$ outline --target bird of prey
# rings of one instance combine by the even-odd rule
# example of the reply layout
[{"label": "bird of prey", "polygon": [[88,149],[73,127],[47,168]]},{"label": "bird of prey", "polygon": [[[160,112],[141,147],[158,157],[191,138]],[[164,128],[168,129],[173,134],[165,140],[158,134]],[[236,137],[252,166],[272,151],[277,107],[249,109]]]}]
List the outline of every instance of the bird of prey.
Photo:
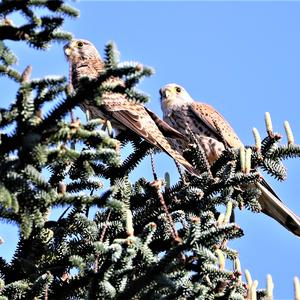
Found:
[{"label": "bird of prey", "polygon": [[[220,113],[211,106],[207,104],[196,102],[183,87],[174,83],[170,83],[160,89],[161,103],[161,107],[163,111],[163,120],[179,132],[190,137],[191,131],[205,152],[208,161],[211,165],[220,155],[225,147],[234,148],[240,148],[243,144],[229,124]],[[286,206],[284,204],[264,179],[263,180],[255,185],[261,190],[261,195],[258,200],[262,208],[262,212],[273,218],[290,231],[300,237],[300,218]],[[174,140],[174,146],[181,154],[189,145],[183,140]]]},{"label": "bird of prey", "polygon": [[[197,176],[199,175],[198,171],[181,155],[175,150],[171,146],[165,136],[181,139],[185,139],[185,136],[181,134],[167,124],[151,111],[147,109],[142,105],[128,100],[124,94],[119,93],[107,92],[102,95],[102,106],[98,106],[84,99],[81,103],[80,106],[83,111],[88,111],[91,118],[101,118],[105,120],[109,120],[114,128],[118,130],[131,130],[151,144],[155,146],[166,153],[185,168],[189,172]],[[64,46],[64,52],[70,64],[70,75],[73,88],[76,90],[79,86],[80,79],[84,77],[95,79],[104,71],[104,63],[96,48],[91,42],[81,39],[74,39]],[[112,82],[118,80],[125,84],[119,78],[110,78],[107,82]]]}]

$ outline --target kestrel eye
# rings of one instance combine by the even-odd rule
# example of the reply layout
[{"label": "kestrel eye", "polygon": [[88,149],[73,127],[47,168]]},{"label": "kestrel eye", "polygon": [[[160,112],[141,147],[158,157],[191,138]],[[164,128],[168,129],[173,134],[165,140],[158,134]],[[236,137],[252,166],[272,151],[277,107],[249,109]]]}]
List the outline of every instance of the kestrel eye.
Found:
[{"label": "kestrel eye", "polygon": [[78,48],[82,48],[84,44],[82,43],[84,42],[79,42],[81,41],[77,42],[77,46]]},{"label": "kestrel eye", "polygon": [[181,88],[180,87],[176,87],[176,92],[179,93],[181,92]]}]

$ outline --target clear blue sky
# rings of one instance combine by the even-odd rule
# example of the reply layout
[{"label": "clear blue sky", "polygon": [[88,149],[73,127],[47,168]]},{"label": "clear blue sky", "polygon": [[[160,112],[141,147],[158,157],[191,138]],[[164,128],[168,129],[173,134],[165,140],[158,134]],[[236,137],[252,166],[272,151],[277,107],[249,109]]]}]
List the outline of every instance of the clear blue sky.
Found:
[{"label": "clear blue sky", "polygon": [[[139,88],[151,95],[151,102],[147,105],[161,116],[158,92],[159,88],[166,83],[175,82],[184,86],[196,100],[209,103],[217,108],[230,122],[245,144],[253,144],[252,127],[257,127],[264,137],[264,111],[270,111],[275,130],[284,133],[283,120],[289,120],[295,136],[296,142],[300,143],[300,20],[300,2],[224,2],[169,2],[117,2],[84,1],[71,3],[81,11],[80,20],[68,20],[64,29],[72,32],[77,37],[91,40],[103,55],[103,45],[110,40],[115,40],[120,51],[122,60],[136,60],[155,68],[156,74],[142,83]],[[230,245],[240,251],[240,257],[243,269],[250,269],[253,278],[259,280],[259,288],[265,288],[265,278],[268,273],[272,274],[275,284],[275,299],[291,299],[293,294],[292,280],[294,275],[300,276],[300,240],[271,219],[265,216],[243,211],[237,214],[237,223],[245,230],[245,236]],[[27,64],[33,64],[33,77],[41,77],[49,74],[68,75],[68,67],[62,52],[62,45],[55,44],[46,52],[38,52],[22,44],[11,43],[20,59],[18,67],[21,71]],[[300,160],[291,160],[286,163],[289,171],[287,182],[279,183],[270,178],[270,183],[288,206],[300,215],[299,176]],[[16,229],[7,225],[2,227],[1,234],[6,243],[0,247],[0,254],[9,257],[15,242]],[[156,159],[159,175],[163,176],[165,170],[172,169],[172,179],[177,177],[173,161],[163,154],[159,154]],[[13,85],[8,84],[6,79],[0,78],[0,88],[2,92],[1,105],[6,106],[14,97]],[[135,178],[151,172],[147,158],[135,173]]]}]

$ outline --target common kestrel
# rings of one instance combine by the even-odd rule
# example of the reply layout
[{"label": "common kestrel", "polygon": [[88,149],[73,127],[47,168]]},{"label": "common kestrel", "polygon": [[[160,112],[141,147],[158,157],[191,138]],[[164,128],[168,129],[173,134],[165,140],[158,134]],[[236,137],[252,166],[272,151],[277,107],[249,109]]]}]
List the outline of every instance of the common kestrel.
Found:
[{"label": "common kestrel", "polygon": [[[91,118],[101,118],[105,120],[109,120],[114,128],[118,130],[131,130],[151,144],[162,150],[174,159],[180,164],[189,172],[197,176],[199,174],[187,160],[175,150],[171,146],[165,136],[181,139],[185,139],[185,137],[162,120],[156,115],[142,105],[128,100],[124,94],[118,93],[108,92],[102,95],[102,103],[100,107],[84,99],[80,105],[83,111],[88,111]],[[96,79],[104,69],[104,63],[100,55],[94,45],[89,41],[81,39],[74,39],[64,46],[64,52],[70,64],[70,73],[72,84],[75,90],[79,87],[80,78],[87,77],[91,79]],[[115,78],[110,78],[107,82],[112,82],[121,79]],[[124,84],[121,80],[120,84]]]},{"label": "common kestrel", "polygon": [[[225,146],[231,148],[239,148],[243,145],[242,143],[232,128],[222,115],[211,106],[207,104],[196,102],[192,98],[182,86],[173,83],[167,85],[160,89],[161,105],[163,112],[163,119],[171,126],[188,137],[192,132],[204,151],[210,164],[212,164],[220,155],[225,148]],[[257,187],[261,190],[261,195],[258,199],[263,212],[276,220],[294,234],[300,236],[300,218],[286,206],[284,204],[264,179],[259,183],[257,183]],[[188,146],[188,142],[182,140],[173,140],[174,146],[181,154]]]}]

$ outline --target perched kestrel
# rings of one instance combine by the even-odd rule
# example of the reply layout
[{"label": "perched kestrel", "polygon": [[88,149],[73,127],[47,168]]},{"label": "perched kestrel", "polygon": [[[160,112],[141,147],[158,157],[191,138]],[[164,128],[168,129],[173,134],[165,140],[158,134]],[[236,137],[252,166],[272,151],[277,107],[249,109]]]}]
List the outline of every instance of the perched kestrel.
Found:
[{"label": "perched kestrel", "polygon": [[[173,83],[167,85],[160,89],[161,105],[163,112],[163,119],[171,126],[188,137],[192,132],[204,151],[210,164],[215,161],[226,147],[233,148],[239,148],[243,145],[232,128],[222,115],[215,110],[212,106],[194,101],[185,89],[179,85]],[[256,186],[262,191],[259,200],[263,212],[276,220],[294,234],[300,236],[300,218],[286,206],[284,204],[264,179]],[[182,140],[174,140],[174,146],[181,154],[188,146],[188,142]]]},{"label": "perched kestrel", "polygon": [[[88,111],[91,118],[101,118],[105,120],[109,120],[114,128],[118,130],[125,130],[129,129],[144,139],[151,144],[162,150],[174,159],[180,164],[189,172],[197,176],[199,174],[190,163],[185,160],[177,151],[172,148],[165,136],[181,139],[186,139],[184,136],[171,127],[152,112],[142,105],[128,100],[124,94],[108,92],[102,95],[102,103],[100,107],[84,99],[80,105],[82,111]],[[75,90],[79,87],[79,80],[84,77],[92,79],[98,78],[99,74],[104,71],[104,63],[94,45],[89,41],[81,39],[74,39],[64,46],[64,52],[70,64],[70,73],[72,84]],[[107,82],[111,82],[121,79],[111,78]]]}]

